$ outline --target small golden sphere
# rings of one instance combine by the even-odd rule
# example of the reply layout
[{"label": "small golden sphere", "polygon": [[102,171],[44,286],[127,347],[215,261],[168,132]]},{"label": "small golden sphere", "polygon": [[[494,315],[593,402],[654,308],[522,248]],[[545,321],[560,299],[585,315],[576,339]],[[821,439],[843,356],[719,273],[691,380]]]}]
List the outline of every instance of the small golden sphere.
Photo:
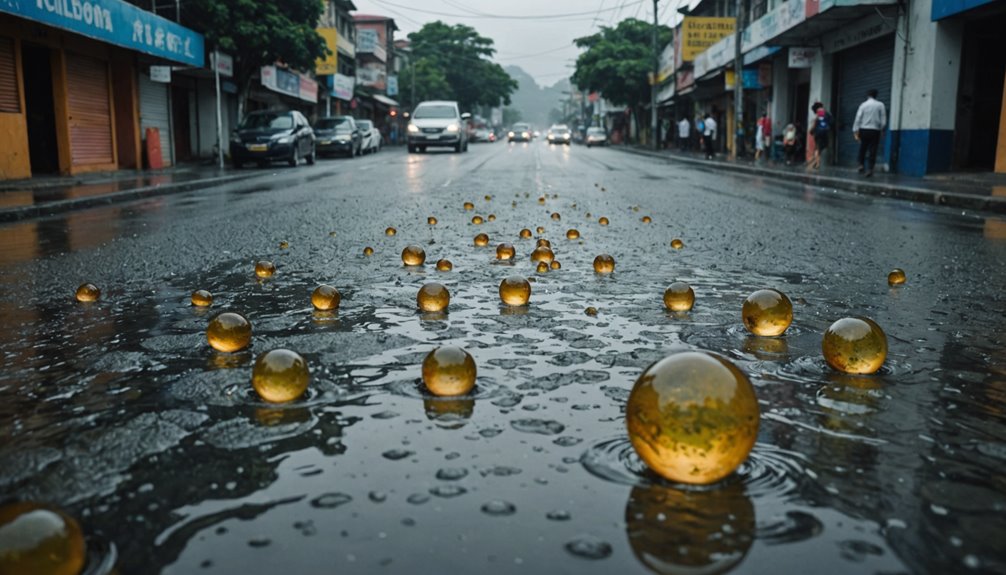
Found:
[{"label": "small golden sphere", "polygon": [[585,309],[585,315],[593,317],[597,316],[598,312],[597,308],[593,307],[594,306],[590,306]]},{"label": "small golden sphere", "polygon": [[93,302],[99,299],[101,293],[99,288],[93,284],[89,283],[83,283],[77,289],[75,295],[78,302]]},{"label": "small golden sphere", "polygon": [[615,267],[615,261],[613,257],[607,254],[601,254],[596,256],[593,262],[594,272],[602,274],[608,274],[613,272]]},{"label": "small golden sphere", "polygon": [[492,222],[493,222],[496,220],[496,216],[493,214],[489,214],[487,217],[487,221]]},{"label": "small golden sphere", "polygon": [[540,196],[538,199],[538,203],[543,205],[546,201],[546,197],[544,196]]},{"label": "small golden sphere", "polygon": [[866,317],[847,317],[834,322],[825,332],[822,343],[822,351],[827,362],[831,367],[839,371],[852,374],[872,374],[879,370],[885,361],[888,348],[886,335],[877,323]]},{"label": "small golden sphere", "polygon": [[545,228],[542,226],[538,226],[536,229],[536,233],[539,234],[539,235],[544,233],[545,232]]},{"label": "small golden sphere", "polygon": [[683,241],[677,238],[676,238],[672,240],[670,245],[674,249],[678,250],[683,249],[684,245]]},{"label": "small golden sphere", "polygon": [[550,248],[552,247],[550,241],[544,238],[539,238],[536,243],[536,247],[545,247]]},{"label": "small golden sphere", "polygon": [[58,509],[32,502],[13,502],[0,507],[0,573],[15,575],[77,575],[82,572],[86,562],[86,544],[81,527],[76,520]]},{"label": "small golden sphere", "polygon": [[469,211],[474,209],[474,204],[471,202],[464,202],[463,208],[467,211]]},{"label": "small golden sphere", "polygon": [[443,284],[432,282],[423,285],[418,292],[417,297],[417,304],[420,310],[427,312],[438,312],[442,311],[448,307],[450,299],[450,295],[448,290]]},{"label": "small golden sphere", "polygon": [[206,334],[209,345],[220,352],[235,352],[247,348],[251,341],[252,329],[250,322],[239,314],[231,312],[223,312],[211,319],[208,325]]},{"label": "small golden sphere", "polygon": [[385,234],[388,236],[393,236],[397,234],[397,232],[396,228],[392,227],[388,227],[387,229],[386,227]]},{"label": "small golden sphere", "polygon": [[530,257],[531,261],[536,262],[541,262],[547,265],[551,263],[555,258],[553,251],[549,247],[541,246],[533,250]]},{"label": "small golden sphere", "polygon": [[652,222],[652,218],[649,216],[644,216],[641,218],[641,222],[647,224],[648,224]]},{"label": "small golden sphere", "polygon": [[527,279],[519,275],[511,275],[503,280],[499,287],[499,294],[503,303],[510,306],[522,306],[528,303],[531,293],[531,286]]},{"label": "small golden sphere", "polygon": [[653,471],[672,481],[694,484],[708,484],[718,481],[733,472],[747,457],[757,438],[760,414],[755,391],[746,375],[724,358],[705,352],[682,352],[667,357],[649,366],[635,382],[626,406],[626,420],[630,441],[637,454]]},{"label": "small golden sphere", "polygon": [[293,351],[285,349],[274,349],[258,356],[253,367],[252,386],[261,398],[272,403],[285,403],[296,399],[303,395],[309,384],[310,374],[307,364],[303,357]]},{"label": "small golden sphere", "polygon": [[436,217],[432,216],[431,216],[427,218],[428,225],[434,226],[438,224],[438,221]]},{"label": "small golden sphere", "polygon": [[375,253],[373,248],[368,246],[364,248],[363,253],[366,256],[371,256]]},{"label": "small golden sphere", "polygon": [[553,260],[550,264],[551,269],[553,270],[557,270],[561,269],[561,263],[557,260]]},{"label": "small golden sphere", "polygon": [[474,237],[474,246],[484,247],[488,245],[489,241],[489,237],[486,233],[481,233]]},{"label": "small golden sphere", "polygon": [[598,221],[599,225],[604,226],[610,225],[609,224],[609,219],[606,217],[601,216]]},{"label": "small golden sphere", "polygon": [[485,222],[484,221],[482,217],[478,215],[476,215],[471,219],[471,223],[475,225],[480,225]]},{"label": "small golden sphere", "polygon": [[555,221],[560,221],[561,219],[561,217],[559,213],[557,212],[555,212],[551,214],[551,219]]},{"label": "small golden sphere", "polygon": [[695,298],[694,290],[686,283],[682,282],[674,282],[664,292],[663,299],[666,309],[673,311],[688,311],[692,309]]},{"label": "small golden sphere", "polygon": [[289,247],[289,242],[284,240],[279,242],[279,248],[282,249],[288,249]]},{"label": "small golden sphere", "polygon": [[774,289],[763,289],[755,292],[748,296],[742,305],[742,318],[745,326],[753,335],[766,336],[778,336],[785,332],[791,323],[793,318],[792,304],[786,295]]},{"label": "small golden sphere", "polygon": [[311,301],[314,308],[320,311],[331,311],[339,308],[341,301],[341,294],[334,286],[323,284],[317,287],[313,292],[311,296]]},{"label": "small golden sphere", "polygon": [[453,270],[453,265],[451,261],[447,259],[439,259],[436,264],[436,268],[438,271],[445,272]]},{"label": "small golden sphere", "polygon": [[516,253],[515,249],[513,245],[508,243],[502,243],[497,246],[496,251],[497,255],[497,259],[502,261],[514,259]]},{"label": "small golden sphere", "polygon": [[484,200],[488,202],[492,200],[492,196],[490,195],[485,195],[484,198]]},{"label": "small golden sphere", "polygon": [[888,282],[890,286],[894,286],[904,284],[907,280],[905,272],[899,268],[894,268],[888,275]]},{"label": "small golden sphere", "polygon": [[522,239],[529,239],[532,237],[532,233],[530,229],[524,228],[519,233],[519,237]]},{"label": "small golden sphere", "polygon": [[260,278],[270,278],[276,273],[276,267],[271,261],[265,260],[259,260],[255,266],[255,274]]},{"label": "small golden sphere", "polygon": [[566,233],[566,238],[569,240],[575,240],[580,238],[580,234],[578,230],[574,229],[569,229]]},{"label": "small golden sphere", "polygon": [[409,266],[420,266],[424,264],[426,258],[426,254],[422,247],[415,245],[408,245],[403,250],[401,256],[404,265]]},{"label": "small golden sphere", "polygon": [[191,305],[199,307],[208,307],[212,305],[213,301],[213,297],[211,293],[206,290],[196,290],[191,295]]},{"label": "small golden sphere", "polygon": [[543,273],[547,273],[550,269],[550,265],[543,261],[537,262],[536,270],[539,274]]},{"label": "small golden sphere", "polygon": [[337,236],[337,232],[335,231],[330,231],[329,234],[330,237],[335,237]]},{"label": "small golden sphere", "polygon": [[469,393],[474,387],[477,374],[477,368],[473,357],[462,348],[448,345],[439,347],[431,351],[424,360],[422,366],[422,378],[426,388],[431,393],[438,396],[457,396]]}]

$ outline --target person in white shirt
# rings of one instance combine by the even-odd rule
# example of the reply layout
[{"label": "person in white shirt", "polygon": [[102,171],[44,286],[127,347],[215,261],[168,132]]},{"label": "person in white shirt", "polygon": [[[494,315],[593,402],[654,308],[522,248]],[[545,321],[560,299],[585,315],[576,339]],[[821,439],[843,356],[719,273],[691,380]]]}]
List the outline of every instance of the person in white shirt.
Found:
[{"label": "person in white shirt", "polygon": [[713,159],[714,155],[714,142],[716,138],[717,124],[712,115],[707,113],[704,122],[705,129],[703,135],[706,159]]},{"label": "person in white shirt", "polygon": [[886,107],[876,99],[878,94],[877,89],[870,89],[866,100],[860,106],[856,114],[853,128],[855,139],[861,143],[858,156],[859,172],[864,173],[866,177],[872,176],[881,135],[886,125]]},{"label": "person in white shirt", "polygon": [[691,128],[690,123],[687,117],[683,117],[677,124],[678,131],[679,149],[686,152],[689,148],[690,140],[690,130]]}]

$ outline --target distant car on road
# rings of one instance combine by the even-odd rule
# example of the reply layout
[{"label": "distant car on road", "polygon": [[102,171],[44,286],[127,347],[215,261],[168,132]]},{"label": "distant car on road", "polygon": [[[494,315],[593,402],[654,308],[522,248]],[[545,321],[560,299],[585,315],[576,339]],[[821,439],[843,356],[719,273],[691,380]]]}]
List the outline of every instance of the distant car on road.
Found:
[{"label": "distant car on road", "polygon": [[382,136],[379,130],[376,128],[371,120],[360,119],[356,121],[360,130],[362,143],[361,145],[363,154],[372,153],[379,151],[382,145]]},{"label": "distant car on road", "polygon": [[354,118],[350,116],[337,116],[323,118],[317,121],[314,128],[316,137],[316,149],[319,156],[323,154],[344,154],[350,158],[360,155],[362,148],[361,134]]},{"label": "distant car on road", "polygon": [[551,144],[563,144],[567,145],[571,144],[572,135],[569,127],[563,124],[558,124],[550,127],[547,133],[547,141]]},{"label": "distant car on road", "polygon": [[604,129],[600,127],[592,127],[587,130],[585,142],[587,147],[589,148],[593,146],[607,146],[608,143],[606,133]]},{"label": "distant car on road", "polygon": [[230,153],[233,166],[240,169],[245,162],[255,162],[262,166],[274,161],[286,161],[292,166],[296,166],[303,157],[309,164],[313,164],[315,159],[315,135],[307,119],[299,111],[259,111],[248,113],[230,137]]},{"label": "distant car on road", "polygon": [[407,128],[407,137],[408,149],[409,153],[425,152],[426,148],[432,146],[453,146],[455,153],[467,152],[468,145],[467,132],[465,121],[472,116],[467,113],[461,114],[457,101],[426,101],[420,103],[414,110]]},{"label": "distant car on road", "polygon": [[524,142],[529,142],[532,138],[532,133],[531,126],[526,123],[515,123],[508,133],[508,142],[513,142],[517,141]]},{"label": "distant car on road", "polygon": [[492,133],[489,129],[485,128],[478,128],[474,130],[471,141],[474,143],[477,142],[490,142],[494,140]]}]

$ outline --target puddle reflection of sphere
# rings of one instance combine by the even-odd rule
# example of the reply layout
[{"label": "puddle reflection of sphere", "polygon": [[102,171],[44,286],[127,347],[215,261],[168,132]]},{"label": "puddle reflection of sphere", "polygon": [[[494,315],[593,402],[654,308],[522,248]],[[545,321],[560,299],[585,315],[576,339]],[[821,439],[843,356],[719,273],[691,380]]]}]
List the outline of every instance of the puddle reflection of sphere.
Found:
[{"label": "puddle reflection of sphere", "polygon": [[447,345],[439,347],[429,352],[422,364],[422,379],[428,391],[436,396],[457,396],[464,395],[473,389],[476,380],[477,370],[474,358],[466,351],[460,347]]},{"label": "puddle reflection of sphere", "polygon": [[693,289],[687,283],[681,282],[674,282],[664,291],[663,300],[666,308],[671,311],[687,311],[691,310],[694,304],[695,296]]},{"label": "puddle reflection of sphere", "polygon": [[463,399],[428,399],[423,400],[425,414],[427,418],[439,427],[447,429],[455,429],[463,427],[470,419],[474,410],[475,400],[467,398]]},{"label": "puddle reflection of sphere", "polygon": [[751,333],[761,336],[778,336],[785,332],[792,322],[793,316],[792,303],[786,295],[774,289],[762,289],[753,293],[746,298],[742,307],[742,317],[744,325]]},{"label": "puddle reflection of sphere", "polygon": [[230,353],[246,348],[251,343],[252,327],[248,320],[239,314],[231,312],[224,312],[212,318],[208,325],[206,334],[209,345],[218,351]]},{"label": "puddle reflection of sphere", "polygon": [[515,257],[516,253],[515,249],[513,245],[508,243],[502,243],[497,246],[496,252],[498,260],[505,261],[513,259]]},{"label": "puddle reflection of sphere", "polygon": [[569,240],[575,240],[580,238],[580,232],[576,229],[569,229],[566,233],[566,238]]},{"label": "puddle reflection of sphere", "polygon": [[683,248],[684,244],[682,240],[677,238],[676,238],[672,240],[670,245],[674,249],[679,250]]},{"label": "puddle reflection of sphere", "polygon": [[511,275],[504,279],[499,286],[499,294],[503,303],[510,306],[522,306],[528,303],[531,293],[531,286],[527,279],[519,275]]},{"label": "puddle reflection of sphere", "polygon": [[488,245],[489,241],[489,237],[486,233],[481,233],[474,237],[474,245],[480,247],[484,247]]},{"label": "puddle reflection of sphere", "polygon": [[519,233],[519,237],[522,239],[529,239],[532,237],[532,233],[530,229],[524,228]]},{"label": "puddle reflection of sphere", "polygon": [[423,285],[418,292],[417,297],[417,304],[420,310],[427,312],[437,312],[442,311],[448,307],[450,299],[450,295],[448,290],[443,284],[432,282]]},{"label": "puddle reflection of sphere", "polygon": [[208,290],[196,290],[191,295],[191,305],[199,307],[208,307],[212,305],[213,301],[213,296]]},{"label": "puddle reflection of sphere", "polygon": [[390,227],[386,228],[385,233],[388,236],[393,236],[397,234],[397,229],[393,227]]},{"label": "puddle reflection of sphere", "polygon": [[601,274],[608,274],[613,272],[615,267],[615,261],[613,257],[607,254],[601,254],[596,256],[593,262],[593,267],[595,272]]},{"label": "puddle reflection of sphere", "polygon": [[609,224],[609,219],[606,217],[601,216],[598,221],[599,225],[604,226],[610,225]]},{"label": "puddle reflection of sphere", "polygon": [[445,272],[453,270],[453,265],[451,261],[447,259],[439,259],[436,264],[436,268],[438,271]]},{"label": "puddle reflection of sphere", "polygon": [[541,246],[533,250],[530,257],[531,261],[545,263],[547,267],[555,258],[554,253],[549,247]]},{"label": "puddle reflection of sphere", "polygon": [[266,260],[261,260],[256,263],[255,270],[256,275],[260,278],[270,278],[275,274],[276,268],[273,262]]},{"label": "puddle reflection of sphere", "polygon": [[903,285],[906,281],[906,275],[904,271],[899,268],[894,268],[888,275],[888,282],[890,286]]},{"label": "puddle reflection of sphere", "polygon": [[626,420],[630,440],[639,457],[655,472],[672,481],[694,484],[708,484],[718,481],[731,473],[746,459],[756,440],[760,416],[754,389],[747,377],[729,361],[707,352],[682,352],[667,357],[649,366],[636,381],[630,394],[626,409]]},{"label": "puddle reflection of sphere", "polygon": [[404,265],[409,266],[420,266],[424,264],[426,258],[426,254],[422,247],[415,245],[408,245],[403,250],[401,256]]},{"label": "puddle reflection of sphere", "polygon": [[254,389],[262,399],[272,403],[284,403],[299,398],[307,389],[310,377],[309,369],[304,358],[294,351],[283,349],[275,349],[261,355],[256,359],[253,369],[252,384]]},{"label": "puddle reflection of sphere", "polygon": [[77,288],[75,295],[78,302],[93,302],[99,299],[100,295],[100,289],[92,283],[84,283]]},{"label": "puddle reflection of sphere", "polygon": [[880,326],[871,319],[863,317],[848,317],[834,322],[825,332],[822,343],[822,351],[827,362],[833,368],[842,372],[854,374],[872,374],[880,369],[886,358],[888,347],[886,335]]},{"label": "puddle reflection of sphere", "polygon": [[316,287],[311,296],[312,304],[316,310],[324,311],[337,310],[341,302],[341,294],[335,287],[325,284]]},{"label": "puddle reflection of sphere", "polygon": [[77,575],[83,570],[86,558],[86,546],[81,528],[76,520],[60,511],[33,502],[15,502],[0,507],[0,573],[7,574],[44,575]]}]

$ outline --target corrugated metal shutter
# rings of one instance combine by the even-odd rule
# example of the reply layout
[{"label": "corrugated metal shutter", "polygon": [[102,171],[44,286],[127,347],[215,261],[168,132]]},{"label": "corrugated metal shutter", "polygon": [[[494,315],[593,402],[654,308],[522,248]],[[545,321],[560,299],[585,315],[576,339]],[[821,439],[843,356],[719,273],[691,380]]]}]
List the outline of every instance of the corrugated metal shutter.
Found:
[{"label": "corrugated metal shutter", "polygon": [[20,113],[20,103],[17,76],[17,69],[13,39],[0,37],[0,113]]},{"label": "corrugated metal shutter", "polygon": [[[859,143],[855,141],[852,129],[859,106],[866,98],[866,92],[873,87],[879,91],[878,100],[886,105],[889,115],[891,108],[891,95],[894,58],[895,38],[893,34],[854,47],[838,53],[838,99],[835,116],[836,126],[838,131],[836,141],[839,166],[857,166]],[[878,164],[883,163],[886,156],[882,137],[877,157]]]},{"label": "corrugated metal shutter", "polygon": [[72,165],[106,164],[114,162],[108,66],[107,61],[68,52],[66,56],[67,86],[70,136],[71,160]]},{"label": "corrugated metal shutter", "polygon": [[141,73],[139,80],[140,110],[141,136],[145,138],[146,128],[157,128],[159,132],[162,160],[165,166],[171,165],[172,136],[170,125],[169,100],[168,92],[169,84],[153,82],[146,73]]}]

